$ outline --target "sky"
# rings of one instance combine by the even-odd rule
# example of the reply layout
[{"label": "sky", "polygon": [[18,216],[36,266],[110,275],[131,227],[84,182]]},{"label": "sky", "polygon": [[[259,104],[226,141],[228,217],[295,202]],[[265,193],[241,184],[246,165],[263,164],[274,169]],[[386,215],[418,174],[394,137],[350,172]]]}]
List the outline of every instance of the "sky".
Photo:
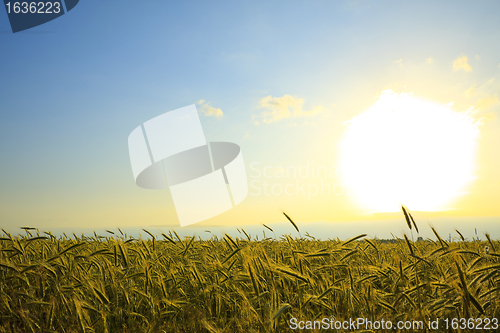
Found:
[{"label": "sky", "polygon": [[[134,184],[127,143],[128,136],[138,125],[168,111],[196,103],[207,141],[228,141],[240,145],[248,177],[249,195],[239,206],[198,224],[199,228],[210,226],[238,227],[284,222],[283,210],[295,220],[315,228],[314,222],[357,233],[365,225],[369,230],[401,215],[393,204],[381,204],[379,198],[403,199],[418,221],[440,221],[448,228],[454,229],[453,218],[469,221],[468,233],[477,227],[499,237],[500,207],[500,123],[498,119],[500,82],[500,23],[497,16],[500,6],[497,1],[417,1],[284,1],[220,2],[106,1],[82,0],[72,11],[48,23],[13,34],[5,10],[0,12],[0,227],[11,231],[26,225],[47,230],[61,228],[178,227],[178,220],[169,190],[145,190]],[[430,113],[411,109],[415,105],[429,105]],[[396,104],[398,117],[386,112]],[[379,141],[386,133],[391,133],[387,141]],[[401,197],[399,184],[407,184]]]}]

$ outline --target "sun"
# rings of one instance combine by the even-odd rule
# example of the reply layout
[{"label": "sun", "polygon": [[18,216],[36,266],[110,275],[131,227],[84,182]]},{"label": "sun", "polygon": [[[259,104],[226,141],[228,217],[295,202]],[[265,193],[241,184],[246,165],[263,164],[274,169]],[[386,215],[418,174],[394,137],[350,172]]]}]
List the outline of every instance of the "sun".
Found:
[{"label": "sun", "polygon": [[469,112],[455,112],[450,104],[442,105],[414,97],[410,94],[398,94],[386,89],[367,111],[346,122],[347,128],[340,145],[340,172],[346,189],[364,209],[373,212],[394,212],[400,209],[401,203],[413,210],[434,211],[449,209],[454,200],[466,192],[467,186],[473,181],[476,167],[476,147],[479,134],[478,123]]}]

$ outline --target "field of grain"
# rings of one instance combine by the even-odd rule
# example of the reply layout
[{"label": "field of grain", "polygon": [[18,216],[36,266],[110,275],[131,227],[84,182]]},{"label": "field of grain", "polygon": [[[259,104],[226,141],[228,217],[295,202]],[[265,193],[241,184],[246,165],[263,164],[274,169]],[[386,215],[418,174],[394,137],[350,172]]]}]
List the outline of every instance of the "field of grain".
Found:
[{"label": "field of grain", "polygon": [[434,239],[412,242],[410,237],[387,242],[371,239],[361,235],[350,240],[317,240],[308,235],[276,238],[270,227],[262,226],[269,237],[258,241],[240,229],[241,237],[213,237],[208,240],[178,237],[176,233],[163,234],[160,239],[151,234],[142,239],[134,239],[118,232],[105,236],[77,236],[57,238],[50,233],[26,229],[26,236],[12,236],[5,231],[0,241],[0,332],[289,332],[290,319],[309,321],[331,316],[338,320],[361,317],[373,320],[427,320],[431,318],[500,318],[500,241],[461,240],[448,242],[436,235]]}]

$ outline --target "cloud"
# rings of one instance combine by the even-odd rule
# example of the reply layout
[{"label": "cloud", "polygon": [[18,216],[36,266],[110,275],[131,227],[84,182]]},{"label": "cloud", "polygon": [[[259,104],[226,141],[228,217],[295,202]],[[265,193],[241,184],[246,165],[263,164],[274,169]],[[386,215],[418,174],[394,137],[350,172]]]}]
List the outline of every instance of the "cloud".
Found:
[{"label": "cloud", "polygon": [[[307,117],[316,115],[324,111],[323,106],[319,105],[314,107],[310,110],[307,111],[303,110],[304,99],[297,99],[289,95],[285,95],[282,97],[273,97],[269,95],[269,96],[262,98],[259,102],[259,108],[266,109],[260,115],[264,123],[270,123],[289,118]],[[252,116],[252,121],[257,124],[256,115]]]},{"label": "cloud", "polygon": [[431,64],[434,62],[434,59],[429,57],[429,58],[426,59],[426,63],[430,65]]},{"label": "cloud", "polygon": [[466,97],[471,97],[474,93],[475,95],[475,91],[474,91],[477,84],[472,85],[467,91],[466,89],[465,93]]},{"label": "cloud", "polygon": [[485,83],[479,86],[477,84],[473,84],[470,88],[465,91],[466,98],[475,97],[475,101],[471,108],[475,110],[481,110],[479,111],[485,110],[499,103],[500,101],[496,93],[492,94],[491,91],[496,89],[494,87],[488,91],[485,90],[485,87],[488,87],[495,83],[495,78],[491,78]]},{"label": "cloud", "polygon": [[402,57],[401,59],[393,61],[393,63],[394,63],[398,64],[400,68],[404,68],[403,61]]},{"label": "cloud", "polygon": [[474,108],[478,110],[483,110],[487,109],[496,104],[499,103],[499,99],[496,94],[494,95],[479,99],[475,104]]},{"label": "cloud", "polygon": [[460,56],[462,57],[458,57],[453,63],[453,70],[456,71],[462,69],[466,71],[471,71],[472,69],[470,65],[468,63],[468,57],[466,56]]},{"label": "cloud", "polygon": [[259,125],[259,123],[257,119],[257,115],[252,115],[252,121],[255,125]]},{"label": "cloud", "polygon": [[492,78],[486,82],[483,86],[483,87],[490,84],[494,82],[495,80],[496,79]]},{"label": "cloud", "polygon": [[219,118],[223,117],[223,113],[221,109],[219,108],[211,107],[210,102],[206,102],[206,101],[202,99],[196,103],[199,107],[198,109],[203,115],[208,116],[212,116],[218,118]]}]

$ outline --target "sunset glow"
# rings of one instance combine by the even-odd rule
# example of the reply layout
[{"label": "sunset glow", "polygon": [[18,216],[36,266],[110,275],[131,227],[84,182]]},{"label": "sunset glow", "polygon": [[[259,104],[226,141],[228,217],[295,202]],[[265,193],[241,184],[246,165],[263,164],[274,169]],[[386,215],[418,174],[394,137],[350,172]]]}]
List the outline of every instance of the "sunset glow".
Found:
[{"label": "sunset glow", "polygon": [[358,203],[367,209],[377,212],[389,212],[398,211],[401,203],[418,210],[432,211],[451,208],[454,199],[466,193],[467,185],[473,181],[476,162],[476,144],[479,133],[478,122],[472,117],[471,112],[455,112],[451,104],[443,105],[416,98],[410,94],[398,94],[386,89],[369,110],[345,123],[348,128],[341,143],[341,154],[340,163],[343,177],[348,190],[352,191]]}]

